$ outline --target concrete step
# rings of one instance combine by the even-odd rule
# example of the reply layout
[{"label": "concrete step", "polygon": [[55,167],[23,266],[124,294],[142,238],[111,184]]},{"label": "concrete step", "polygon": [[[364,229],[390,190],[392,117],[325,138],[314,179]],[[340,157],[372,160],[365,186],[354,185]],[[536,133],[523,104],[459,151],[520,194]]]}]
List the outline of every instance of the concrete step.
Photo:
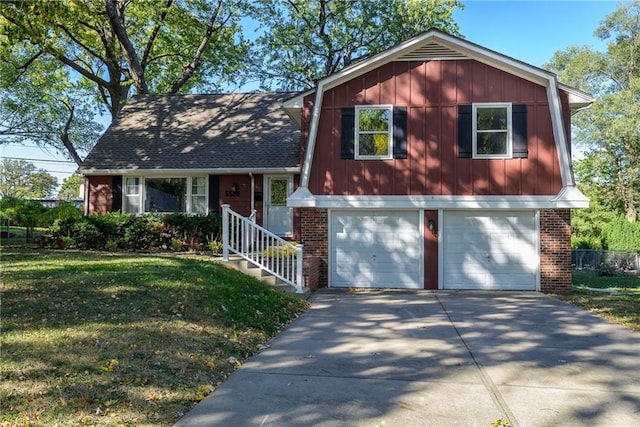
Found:
[{"label": "concrete step", "polygon": [[230,257],[229,261],[225,262],[220,259],[219,260],[222,264],[230,268],[232,268],[257,279],[262,283],[273,288],[281,291],[287,293],[295,294],[304,298],[309,298],[310,292],[307,288],[303,288],[304,294],[296,294],[296,288],[276,277],[270,273],[258,267],[254,264],[240,257]]}]

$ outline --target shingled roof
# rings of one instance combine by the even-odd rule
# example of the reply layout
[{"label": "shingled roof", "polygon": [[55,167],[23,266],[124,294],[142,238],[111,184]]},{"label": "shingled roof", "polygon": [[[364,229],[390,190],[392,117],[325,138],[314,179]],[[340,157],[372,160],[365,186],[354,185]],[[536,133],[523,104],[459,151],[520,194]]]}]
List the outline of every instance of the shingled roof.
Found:
[{"label": "shingled roof", "polygon": [[83,173],[94,173],[134,170],[195,169],[199,170],[270,169],[297,168],[300,163],[300,131],[282,107],[282,101],[296,94],[288,93],[249,93],[245,94],[191,95],[138,95],[129,100],[115,121],[106,131],[88,155],[79,170]]}]

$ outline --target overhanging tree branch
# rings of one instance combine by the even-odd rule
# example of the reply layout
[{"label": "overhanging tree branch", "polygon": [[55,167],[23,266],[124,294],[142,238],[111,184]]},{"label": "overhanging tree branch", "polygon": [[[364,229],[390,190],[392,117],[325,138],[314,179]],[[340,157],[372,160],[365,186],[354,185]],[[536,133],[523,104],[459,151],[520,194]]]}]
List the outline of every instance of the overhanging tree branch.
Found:
[{"label": "overhanging tree branch", "polygon": [[215,26],[215,22],[217,18],[221,8],[223,0],[218,0],[217,4],[212,14],[201,42],[197,49],[192,61],[184,65],[183,72],[176,82],[172,86],[170,93],[176,94],[193,75],[200,64],[201,57],[204,53],[209,42],[216,30],[222,28],[229,19],[231,15],[218,26]]},{"label": "overhanging tree branch", "polygon": [[133,45],[127,33],[124,21],[124,7],[119,9],[117,0],[106,0],[106,11],[113,30],[123,49],[123,53],[127,62],[129,65],[134,83],[139,94],[145,94],[149,93],[148,87],[140,61]]},{"label": "overhanging tree branch", "polygon": [[82,160],[78,154],[70,139],[69,133],[74,116],[75,107],[66,101],[62,100],[61,101],[66,107],[69,111],[69,115],[61,132],[60,137],[63,144],[68,151],[68,153],[77,165],[79,166],[82,164]]},{"label": "overhanging tree branch", "polygon": [[149,62],[148,59],[154,43],[157,37],[159,31],[166,18],[168,11],[172,4],[174,0],[167,0],[165,7],[158,21],[154,27],[148,40],[142,57],[141,64],[144,70]]}]

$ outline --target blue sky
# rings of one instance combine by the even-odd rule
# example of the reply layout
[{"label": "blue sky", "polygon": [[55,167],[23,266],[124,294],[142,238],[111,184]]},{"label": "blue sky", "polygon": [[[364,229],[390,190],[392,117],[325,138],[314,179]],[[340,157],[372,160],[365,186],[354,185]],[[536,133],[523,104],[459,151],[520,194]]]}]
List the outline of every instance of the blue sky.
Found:
[{"label": "blue sky", "polygon": [[[553,1],[549,0],[523,1],[512,0],[498,1],[469,0],[462,2],[465,6],[464,10],[456,12],[454,16],[460,27],[460,31],[467,40],[533,65],[540,66],[549,61],[557,50],[564,50],[571,45],[588,45],[602,51],[606,50],[606,45],[592,34],[606,16],[616,10],[621,2],[600,0],[588,1]],[[1,157],[7,157],[61,161],[67,159],[51,150],[47,151],[34,147],[18,147],[1,145],[0,152]],[[46,169],[58,178],[59,184],[76,169],[75,164],[35,162],[36,167]]]},{"label": "blue sky", "polygon": [[541,66],[552,58],[554,53],[559,50],[564,50],[571,45],[588,45],[600,50],[606,50],[606,45],[592,34],[605,17],[615,11],[622,2],[612,1],[495,1],[472,0],[463,2],[465,6],[464,10],[456,12],[454,16],[460,27],[460,31],[467,40],[536,66]]}]

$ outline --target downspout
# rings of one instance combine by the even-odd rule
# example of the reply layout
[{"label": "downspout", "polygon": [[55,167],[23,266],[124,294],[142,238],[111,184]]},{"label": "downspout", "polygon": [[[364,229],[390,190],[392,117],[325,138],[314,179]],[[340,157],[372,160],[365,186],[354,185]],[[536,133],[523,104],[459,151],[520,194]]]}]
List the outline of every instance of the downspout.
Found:
[{"label": "downspout", "polygon": [[83,181],[83,196],[84,198],[83,203],[83,207],[84,215],[87,216],[89,215],[89,208],[90,210],[89,203],[90,203],[89,196],[90,195],[89,188],[89,180],[85,174]]},{"label": "downspout", "polygon": [[250,195],[250,208],[252,214],[255,210],[255,180],[254,176],[252,172],[249,172],[250,180],[250,188],[251,186]]}]

